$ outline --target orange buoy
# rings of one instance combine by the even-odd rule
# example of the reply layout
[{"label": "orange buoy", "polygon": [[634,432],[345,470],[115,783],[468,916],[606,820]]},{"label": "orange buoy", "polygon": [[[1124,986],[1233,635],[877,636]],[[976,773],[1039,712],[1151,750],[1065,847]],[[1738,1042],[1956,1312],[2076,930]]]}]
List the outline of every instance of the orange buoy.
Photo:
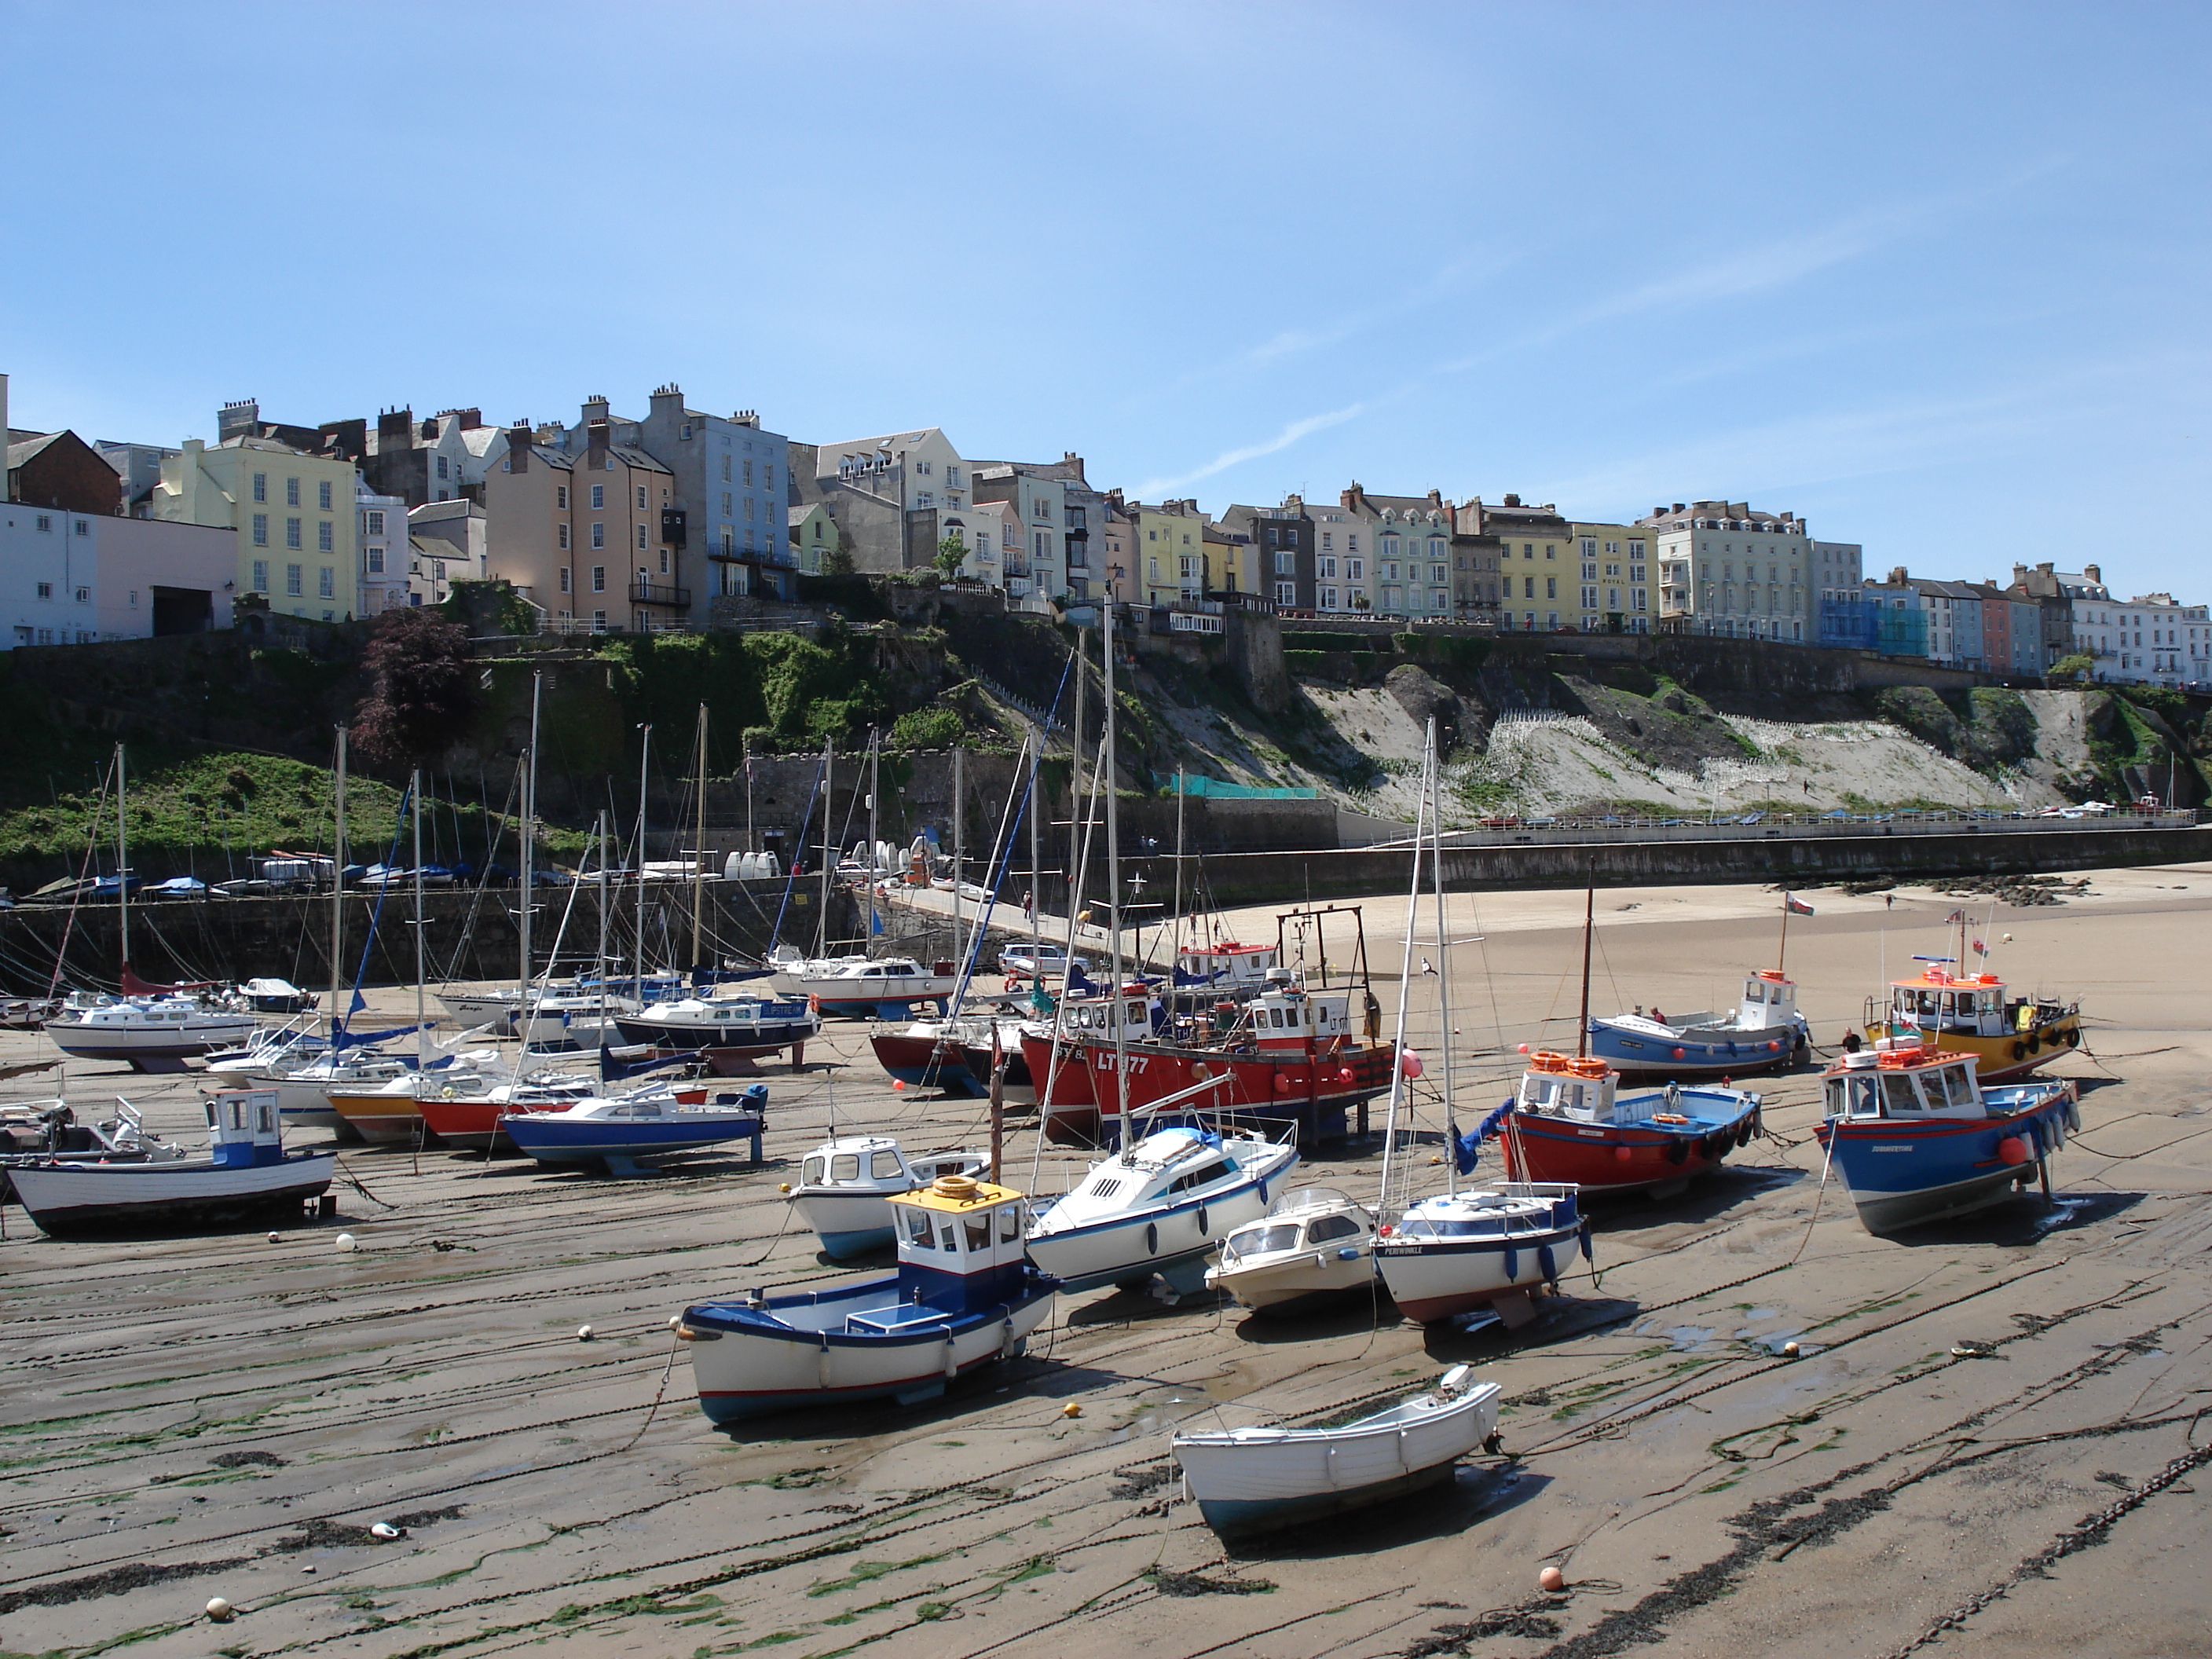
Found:
[{"label": "orange buoy", "polygon": [[1557,1566],[1547,1565],[1540,1572],[1539,1580],[1541,1589],[1547,1593],[1559,1593],[1565,1588],[1565,1582],[1563,1572]]}]

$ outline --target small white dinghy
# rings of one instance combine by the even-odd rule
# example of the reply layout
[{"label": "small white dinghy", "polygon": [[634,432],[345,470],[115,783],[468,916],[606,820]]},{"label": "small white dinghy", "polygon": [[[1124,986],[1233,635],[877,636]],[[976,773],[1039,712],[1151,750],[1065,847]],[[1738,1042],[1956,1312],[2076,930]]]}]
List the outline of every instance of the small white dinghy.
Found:
[{"label": "small white dinghy", "polygon": [[933,1153],[907,1159],[896,1139],[884,1136],[834,1138],[805,1156],[799,1183],[783,1188],[799,1219],[817,1234],[825,1255],[842,1260],[893,1244],[895,1216],[890,1199],[926,1187],[945,1175],[986,1179],[990,1169],[987,1152],[959,1151]]},{"label": "small white dinghy", "polygon": [[1176,1434],[1171,1443],[1187,1492],[1196,1500],[1206,1522],[1224,1538],[1264,1531],[1352,1510],[1448,1481],[1456,1461],[1494,1436],[1501,1393],[1497,1383],[1472,1382],[1470,1367],[1460,1365],[1445,1373],[1434,1389],[1375,1415],[1326,1428],[1243,1427],[1222,1432]]},{"label": "small white dinghy", "polygon": [[1370,1212],[1336,1188],[1314,1186],[1283,1194],[1262,1220],[1234,1231],[1224,1241],[1218,1262],[1206,1272],[1206,1284],[1255,1311],[1292,1313],[1350,1294],[1376,1290],[1376,1270],[1372,1255],[1376,1221]]}]

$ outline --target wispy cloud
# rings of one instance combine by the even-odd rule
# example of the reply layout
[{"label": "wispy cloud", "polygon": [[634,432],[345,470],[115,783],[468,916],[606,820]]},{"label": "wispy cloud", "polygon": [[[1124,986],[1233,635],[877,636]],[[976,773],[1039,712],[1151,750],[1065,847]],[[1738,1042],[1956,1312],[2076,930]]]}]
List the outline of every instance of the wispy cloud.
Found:
[{"label": "wispy cloud", "polygon": [[1335,410],[1308,416],[1288,423],[1271,439],[1226,450],[1200,467],[1181,475],[1149,478],[1139,485],[1133,493],[1139,498],[1166,494],[1215,476],[1241,464],[1283,451],[1315,433],[1353,419],[1369,406],[1364,403],[1355,403]]}]

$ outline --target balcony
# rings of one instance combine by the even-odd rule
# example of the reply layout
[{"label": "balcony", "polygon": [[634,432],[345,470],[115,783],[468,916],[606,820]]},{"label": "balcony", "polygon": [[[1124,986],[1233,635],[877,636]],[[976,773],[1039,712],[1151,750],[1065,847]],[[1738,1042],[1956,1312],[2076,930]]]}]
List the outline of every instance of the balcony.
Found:
[{"label": "balcony", "polygon": [[629,588],[629,602],[634,605],[664,606],[687,611],[691,607],[692,597],[690,589],[673,586],[657,584],[644,580],[635,580]]}]

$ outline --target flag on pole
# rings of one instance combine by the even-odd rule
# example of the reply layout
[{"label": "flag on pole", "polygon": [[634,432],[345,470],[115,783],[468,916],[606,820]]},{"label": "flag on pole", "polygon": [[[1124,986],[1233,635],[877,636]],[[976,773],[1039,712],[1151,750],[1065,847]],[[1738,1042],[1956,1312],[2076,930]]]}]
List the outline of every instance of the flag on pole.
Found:
[{"label": "flag on pole", "polygon": [[1989,948],[1982,939],[1977,938],[1972,941],[1972,948],[1978,956],[1986,957],[1989,952]]},{"label": "flag on pole", "polygon": [[1811,915],[1815,914],[1814,907],[1798,899],[1792,894],[1785,893],[1785,908],[1789,913],[1804,915]]},{"label": "flag on pole", "polygon": [[1944,919],[1944,926],[1962,924],[1966,919],[1963,909],[1955,909]]}]

